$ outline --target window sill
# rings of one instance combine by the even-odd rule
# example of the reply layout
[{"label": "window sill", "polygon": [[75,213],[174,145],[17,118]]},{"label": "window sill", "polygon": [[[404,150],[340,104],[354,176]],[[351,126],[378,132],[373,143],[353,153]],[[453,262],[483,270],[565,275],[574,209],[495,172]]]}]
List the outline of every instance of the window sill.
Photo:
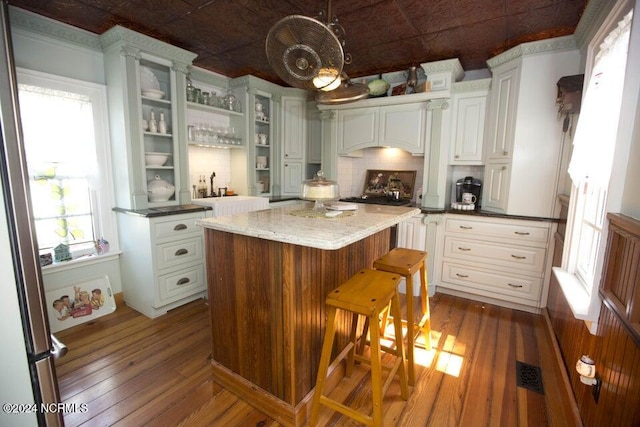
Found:
[{"label": "window sill", "polygon": [[596,329],[599,316],[601,301],[597,292],[591,294],[587,293],[583,286],[573,274],[559,267],[553,267],[552,271],[558,282],[568,304],[575,318],[584,321],[592,334],[595,334]]},{"label": "window sill", "polygon": [[79,257],[68,261],[58,262],[45,266],[41,267],[42,273],[44,275],[60,272],[71,269],[88,266],[90,265],[118,259],[122,251],[112,251],[102,255],[88,255]]}]

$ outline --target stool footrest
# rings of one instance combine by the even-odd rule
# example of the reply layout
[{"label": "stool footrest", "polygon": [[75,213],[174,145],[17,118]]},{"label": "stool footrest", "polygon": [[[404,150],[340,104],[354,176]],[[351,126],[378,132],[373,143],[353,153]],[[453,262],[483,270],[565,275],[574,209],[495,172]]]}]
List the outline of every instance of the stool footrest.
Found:
[{"label": "stool footrest", "polygon": [[373,426],[373,418],[365,415],[339,402],[329,398],[325,396],[320,396],[320,404],[324,405],[353,419],[361,423],[366,425]]}]

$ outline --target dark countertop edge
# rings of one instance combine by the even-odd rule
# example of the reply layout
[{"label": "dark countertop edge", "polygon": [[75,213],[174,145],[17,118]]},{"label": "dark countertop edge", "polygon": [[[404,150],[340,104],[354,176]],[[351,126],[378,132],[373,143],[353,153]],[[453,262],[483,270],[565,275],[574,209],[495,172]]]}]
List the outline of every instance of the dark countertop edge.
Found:
[{"label": "dark countertop edge", "polygon": [[535,217],[504,214],[484,210],[474,211],[469,211],[449,209],[427,208],[421,208],[421,213],[426,215],[433,214],[452,214],[474,216],[489,217],[509,219],[550,222],[560,222],[560,218],[540,217]]},{"label": "dark countertop edge", "polygon": [[304,201],[298,197],[294,196],[273,196],[268,198],[270,203],[287,201],[296,200]]},{"label": "dark countertop edge", "polygon": [[175,215],[198,212],[209,210],[213,209],[209,206],[203,206],[191,204],[183,205],[143,209],[137,210],[114,207],[113,211],[126,214],[150,218]]}]

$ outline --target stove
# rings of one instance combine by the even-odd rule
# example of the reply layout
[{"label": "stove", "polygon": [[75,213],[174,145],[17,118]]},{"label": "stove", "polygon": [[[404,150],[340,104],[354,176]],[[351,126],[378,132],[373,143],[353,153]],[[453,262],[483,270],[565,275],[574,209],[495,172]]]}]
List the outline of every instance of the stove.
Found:
[{"label": "stove", "polygon": [[349,197],[340,199],[340,201],[347,202],[357,203],[374,204],[396,206],[407,206],[411,204],[411,200],[409,199],[392,200],[385,197],[379,197]]}]

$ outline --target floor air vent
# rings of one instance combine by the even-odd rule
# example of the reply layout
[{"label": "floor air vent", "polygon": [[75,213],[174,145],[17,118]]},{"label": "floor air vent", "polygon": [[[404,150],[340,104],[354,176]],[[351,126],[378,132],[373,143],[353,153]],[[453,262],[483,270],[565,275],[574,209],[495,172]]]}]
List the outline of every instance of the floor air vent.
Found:
[{"label": "floor air vent", "polygon": [[540,367],[517,361],[516,362],[516,376],[517,386],[536,392],[540,394],[544,394],[544,392]]}]

